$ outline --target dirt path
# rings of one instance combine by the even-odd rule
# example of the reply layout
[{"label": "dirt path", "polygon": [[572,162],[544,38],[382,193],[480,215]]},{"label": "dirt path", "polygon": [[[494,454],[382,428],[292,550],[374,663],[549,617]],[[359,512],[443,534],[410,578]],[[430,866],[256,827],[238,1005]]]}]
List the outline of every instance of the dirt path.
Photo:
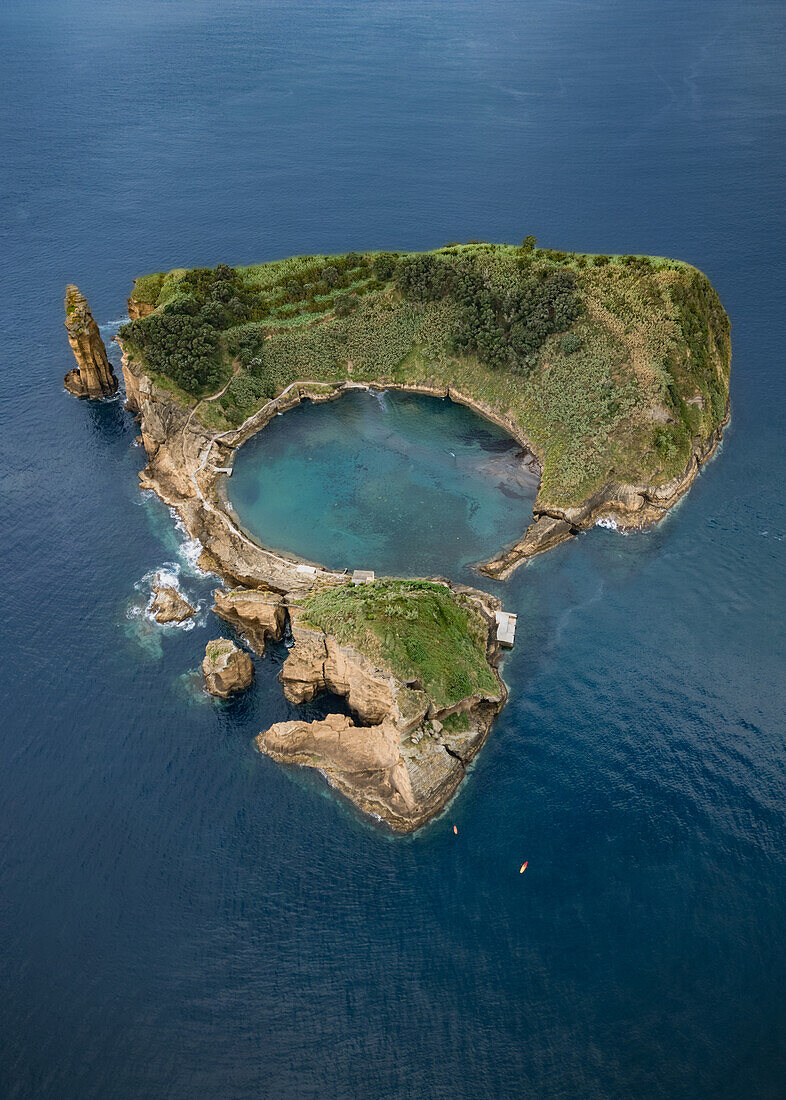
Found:
[{"label": "dirt path", "polygon": [[242,369],[239,360],[235,360],[233,367],[233,374],[221,390],[210,396],[204,398],[201,400],[212,402],[223,396],[233,381],[238,375]]}]

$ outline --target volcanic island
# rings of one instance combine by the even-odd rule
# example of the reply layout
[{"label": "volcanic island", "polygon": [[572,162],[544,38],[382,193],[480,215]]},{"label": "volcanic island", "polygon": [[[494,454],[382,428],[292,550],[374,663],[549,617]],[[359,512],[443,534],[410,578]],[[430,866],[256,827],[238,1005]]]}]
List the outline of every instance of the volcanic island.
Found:
[{"label": "volcanic island", "polygon": [[[399,389],[464,403],[511,435],[540,476],[532,523],[516,542],[477,566],[477,573],[504,580],[519,566],[598,524],[628,531],[654,524],[682,497],[717,447],[729,416],[730,324],[708,278],[686,263],[659,257],[590,255],[540,248],[531,236],[518,246],[483,243],[456,244],[428,252],[375,252],[302,256],[251,266],[180,269],[138,277],[128,303],[130,320],[118,331],[127,407],[137,416],[148,461],[139,481],[177,512],[190,536],[203,546],[199,565],[222,578],[213,609],[260,656],[270,639],[292,638],[280,677],[286,698],[297,704],[327,690],[344,697],[350,713],[278,723],[256,737],[257,748],[279,762],[316,768],[355,806],[404,834],[423,825],[446,805],[481,747],[507,695],[498,667],[502,645],[512,642],[514,623],[497,596],[441,578],[378,578],[368,573],[337,571],[267,548],[243,529],[227,500],[225,486],[237,449],[275,416],[304,401],[330,401],[353,389]],[[115,391],[89,327],[92,318],[76,288],[69,287],[66,323],[78,366],[66,383],[77,396],[105,396]],[[211,641],[205,661],[222,659],[222,696],[232,692],[230,651]],[[251,681],[244,670],[238,688]]]}]

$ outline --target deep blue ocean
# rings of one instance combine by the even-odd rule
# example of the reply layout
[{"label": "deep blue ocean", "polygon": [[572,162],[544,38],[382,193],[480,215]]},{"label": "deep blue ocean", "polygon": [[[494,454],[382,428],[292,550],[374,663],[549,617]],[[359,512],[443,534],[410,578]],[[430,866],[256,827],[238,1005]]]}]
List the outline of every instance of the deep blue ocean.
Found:
[{"label": "deep blue ocean", "polygon": [[[14,1100],[278,1098],[781,1098],[786,1091],[786,913],[784,693],[784,425],[786,8],[776,0],[221,0],[6,0],[0,9],[1,471],[3,560],[0,761],[0,1096]],[[447,814],[410,839],[392,838],[338,802],[315,773],[286,771],[252,748],[258,730],[293,713],[276,682],[283,646],[259,661],[253,690],[228,706],[204,698],[195,675],[207,639],[224,631],[209,611],[211,587],[163,505],[139,493],[137,429],[120,402],[80,403],[61,389],[72,360],[62,323],[65,283],[78,283],[108,337],[122,318],[133,276],[176,266],[253,262],[304,252],[427,247],[473,238],[517,242],[530,232],[550,248],[674,255],[698,265],[714,283],[733,322],[732,420],[720,451],[676,510],[656,530],[626,537],[598,528],[534,562],[496,590],[519,616],[517,645],[503,665],[511,699]],[[193,630],[154,628],[141,614],[151,573],[166,567],[202,607]],[[395,537],[416,546],[417,529],[399,522]]]}]

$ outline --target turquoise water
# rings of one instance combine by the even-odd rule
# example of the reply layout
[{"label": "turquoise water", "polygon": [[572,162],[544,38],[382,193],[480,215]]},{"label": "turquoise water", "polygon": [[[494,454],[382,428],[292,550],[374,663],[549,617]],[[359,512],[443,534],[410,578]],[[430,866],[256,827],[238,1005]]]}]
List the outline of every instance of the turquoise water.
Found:
[{"label": "turquoise water", "polygon": [[289,551],[332,568],[366,568],[393,575],[460,574],[468,565],[487,559],[520,536],[531,521],[538,479],[525,464],[530,458],[512,438],[465,407],[444,399],[398,393],[355,391],[327,404],[304,404],[280,416],[238,450],[226,493],[243,525],[269,548]]},{"label": "turquoise water", "polygon": [[[0,520],[4,575],[0,590],[0,1096],[15,1100],[215,1100],[221,1098],[487,1100],[782,1100],[786,1075],[786,776],[784,439],[786,8],[776,0],[222,0],[7,0],[0,6],[1,280]],[[277,678],[287,648],[271,646],[247,695],[225,706],[203,697],[196,674],[208,639],[229,631],[209,612],[215,578],[201,576],[166,507],[138,491],[138,427],[119,401],[91,405],[64,394],[61,377],[73,364],[63,328],[64,285],[78,282],[109,337],[136,274],[181,265],[254,262],[303,252],[432,247],[469,237],[515,242],[531,232],[551,247],[681,256],[708,273],[733,321],[732,419],[721,450],[663,525],[638,536],[593,529],[492,587],[519,616],[516,645],[502,666],[511,697],[448,813],[411,839],[392,839],[338,802],[317,774],[283,769],[253,749],[260,728],[335,704],[288,705]],[[200,610],[193,629],[160,628],[143,618],[150,574],[167,566]],[[418,529],[400,525],[401,552],[418,553]]]}]

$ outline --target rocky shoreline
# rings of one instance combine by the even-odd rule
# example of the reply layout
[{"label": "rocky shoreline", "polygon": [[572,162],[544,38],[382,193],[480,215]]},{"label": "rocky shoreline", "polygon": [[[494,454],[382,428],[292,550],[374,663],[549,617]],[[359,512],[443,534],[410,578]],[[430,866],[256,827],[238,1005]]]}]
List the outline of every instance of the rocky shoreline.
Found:
[{"label": "rocky shoreline", "polygon": [[494,690],[473,693],[442,706],[416,681],[404,681],[377,660],[308,622],[303,592],[294,591],[285,595],[243,588],[216,590],[214,612],[233,625],[257,653],[263,655],[269,639],[280,639],[289,625],[293,643],[280,675],[285,697],[294,704],[305,703],[325,691],[344,697],[352,716],[331,715],[320,721],[295,720],[275,724],[255,738],[258,749],[280,763],[313,767],[322,772],[333,786],[362,811],[385,821],[395,832],[409,832],[417,829],[442,809],[464,778],[469,764],[483,744],[508,694],[497,670],[500,652],[496,637],[495,611],[501,607],[499,600],[471,589],[438,581],[483,623],[486,659],[493,674]]},{"label": "rocky shoreline", "polygon": [[[364,383],[293,382],[235,430],[209,430],[196,415],[197,402],[183,408],[169,392],[156,384],[123,348],[123,368],[128,408],[138,416],[148,464],[140,476],[141,488],[151,490],[178,513],[189,535],[201,544],[200,566],[221,576],[229,588],[216,591],[214,611],[237,629],[260,655],[268,639],[281,639],[288,623],[295,643],[280,676],[287,699],[298,704],[325,690],[344,696],[353,717],[333,715],[319,722],[293,721],[276,724],[256,738],[258,749],[279,762],[317,768],[354,805],[400,832],[415,830],[441,810],[464,778],[468,764],[480,749],[507,694],[497,669],[499,657],[494,612],[501,606],[495,598],[474,590],[463,590],[487,625],[487,659],[498,687],[495,693],[462,698],[454,707],[440,710],[424,692],[415,709],[402,709],[399,702],[416,694],[387,670],[373,665],[362,652],[300,622],[304,598],[324,588],[351,585],[348,571],[338,572],[266,549],[241,528],[222,489],[237,448],[276,416],[308,399],[317,403],[337,399],[348,390],[374,388]],[[506,578],[522,563],[604,520],[624,530],[655,523],[685,493],[720,441],[722,426],[706,441],[696,443],[684,474],[661,487],[610,484],[575,509],[534,510],[534,520],[521,540],[477,568],[489,577]],[[384,387],[449,399],[467,406],[508,433],[540,463],[541,458],[519,426],[490,407],[450,387],[391,385]]]},{"label": "rocky shoreline", "polygon": [[[345,697],[353,717],[333,716],[321,722],[279,723],[257,737],[257,748],[279,762],[317,767],[340,792],[364,812],[379,818],[397,832],[413,831],[439,812],[461,783],[468,765],[484,742],[507,693],[496,668],[500,656],[494,614],[502,605],[494,597],[465,588],[454,589],[462,599],[471,601],[486,624],[488,662],[497,686],[493,693],[462,698],[449,707],[438,707],[428,695],[398,681],[390,671],[377,667],[353,646],[340,645],[332,636],[299,624],[304,596],[322,587],[351,585],[351,576],[265,550],[246,534],[230,514],[220,486],[237,447],[278,414],[306,400],[331,401],[357,385],[331,386],[297,383],[267,405],[236,432],[211,432],[187,409],[181,408],[123,354],[123,366],[128,408],[138,416],[149,465],[140,475],[141,488],[152,490],[179,515],[189,535],[204,547],[198,563],[233,587],[216,591],[213,611],[235,628],[261,656],[269,639],[280,639],[289,624],[295,644],[280,674],[285,694],[291,702],[302,702],[325,690]],[[398,705],[405,698],[410,708]]]},{"label": "rocky shoreline", "polygon": [[[183,410],[166,391],[156,386],[124,352],[123,369],[129,408],[140,416],[148,466],[140,477],[143,488],[150,488],[177,510],[191,535],[201,541],[211,568],[236,582],[253,584],[260,580],[282,591],[292,579],[292,569],[300,569],[297,583],[302,584],[305,575],[301,567],[313,564],[266,550],[239,525],[222,491],[222,482],[238,447],[275,417],[307,400],[318,402],[334,400],[349,390],[375,388],[368,384],[349,381],[338,383],[294,381],[237,429],[222,431],[209,430],[194,415],[196,405]],[[495,579],[507,579],[521,564],[603,521],[622,531],[639,530],[658,522],[691,487],[699,471],[716,450],[729,417],[728,405],[724,421],[707,440],[695,440],[688,463],[681,475],[660,486],[610,482],[578,506],[567,508],[548,507],[535,500],[532,522],[519,541],[477,567],[479,572]],[[489,406],[449,386],[381,384],[383,388],[443,398],[465,405],[506,432],[541,465],[542,457],[518,425]],[[318,575],[337,575],[315,565]]]}]

